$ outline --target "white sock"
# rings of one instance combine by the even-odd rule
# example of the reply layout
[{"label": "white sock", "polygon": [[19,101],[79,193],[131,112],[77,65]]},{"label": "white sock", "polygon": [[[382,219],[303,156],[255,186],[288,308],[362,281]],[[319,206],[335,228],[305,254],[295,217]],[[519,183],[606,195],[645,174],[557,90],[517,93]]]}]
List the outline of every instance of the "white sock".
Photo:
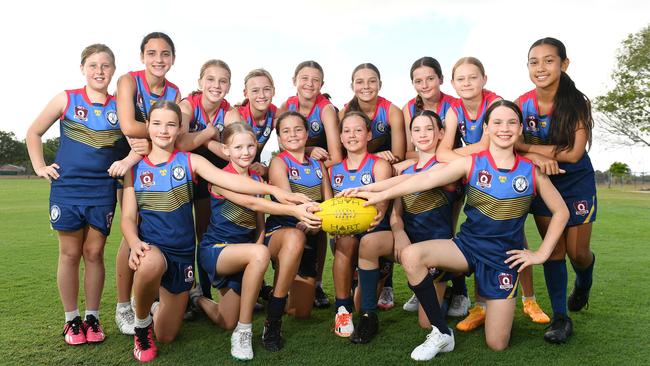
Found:
[{"label": "white sock", "polygon": [[235,330],[236,331],[252,331],[252,323],[245,324],[240,322],[238,322],[236,327]]},{"label": "white sock", "polygon": [[152,316],[153,315],[154,315],[159,305],[159,301],[154,301],[151,306],[150,312]]},{"label": "white sock", "polygon": [[75,318],[79,316],[80,316],[79,310],[77,309],[74,310],[69,312],[65,312],[65,316],[66,322],[71,321]]},{"label": "white sock", "polygon": [[527,300],[531,300],[536,301],[536,297],[537,296],[533,295],[529,297],[523,296],[522,294],[522,302],[526,301]]},{"label": "white sock", "polygon": [[118,302],[117,305],[117,310],[124,310],[129,309],[131,308],[131,304],[128,300],[127,302]]},{"label": "white sock", "polygon": [[97,310],[90,310],[86,309],[84,319],[88,319],[86,318],[90,315],[93,315],[98,321],[99,319],[99,311]]},{"label": "white sock", "polygon": [[141,328],[145,328],[149,326],[152,322],[152,318],[151,315],[149,315],[144,319],[139,319],[136,315],[135,320],[135,327]]}]

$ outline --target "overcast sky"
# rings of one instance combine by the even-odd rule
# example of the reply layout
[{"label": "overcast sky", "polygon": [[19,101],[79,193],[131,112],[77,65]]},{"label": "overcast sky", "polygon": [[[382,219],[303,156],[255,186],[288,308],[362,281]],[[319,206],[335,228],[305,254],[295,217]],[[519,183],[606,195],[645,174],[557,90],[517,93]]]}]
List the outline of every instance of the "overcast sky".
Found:
[{"label": "overcast sky", "polygon": [[[117,56],[117,71],[109,91],[114,91],[118,76],[128,71],[141,69],[139,47],[142,37],[152,31],[168,32],[177,46],[177,59],[167,78],[179,86],[183,95],[195,89],[201,64],[211,58],[224,59],[233,71],[231,92],[226,98],[232,103],[242,100],[243,76],[252,69],[262,66],[272,73],[276,86],[274,102],[277,106],[295,92],[291,79],[295,66],[303,60],[316,59],[326,71],[323,91],[332,94],[334,104],[340,107],[351,98],[350,79],[352,69],[359,63],[372,62],[380,69],[383,83],[381,94],[400,107],[415,95],[409,77],[410,64],[420,56],[433,56],[442,63],[445,80],[443,92],[456,96],[449,82],[452,64],[462,56],[476,56],[484,63],[488,77],[487,87],[507,99],[513,99],[534,87],[528,77],[526,66],[527,51],[533,41],[546,36],[556,37],[565,43],[571,63],[568,72],[582,91],[592,99],[611,88],[610,75],[615,65],[616,51],[625,37],[650,23],[650,1],[591,1],[558,0],[536,1],[483,1],[477,0],[429,1],[349,1],[334,0],[304,1],[192,1],[182,4],[178,1],[117,1],[107,2],[73,1],[46,2],[29,0],[12,3],[11,10],[5,7],[0,15],[0,39],[5,50],[0,61],[0,102],[5,115],[0,121],[0,130],[13,131],[22,140],[29,125],[49,100],[61,90],[81,87],[85,81],[79,71],[80,53],[85,46],[99,42],[109,45]],[[650,171],[650,163],[642,162],[642,156],[649,156],[650,149],[615,146],[607,143],[597,134],[590,154],[596,168],[605,171],[614,160],[628,163],[634,171]],[[58,136],[58,123],[45,136]]]}]

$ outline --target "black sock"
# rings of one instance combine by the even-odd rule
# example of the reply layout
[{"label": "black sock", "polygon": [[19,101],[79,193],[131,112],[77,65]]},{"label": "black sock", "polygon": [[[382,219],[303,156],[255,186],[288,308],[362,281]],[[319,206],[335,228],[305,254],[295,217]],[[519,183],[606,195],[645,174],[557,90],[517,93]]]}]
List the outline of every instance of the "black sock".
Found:
[{"label": "black sock", "polygon": [[455,277],[452,279],[452,295],[462,295],[467,297],[468,296],[467,291],[467,289],[464,275],[460,275]]},{"label": "black sock", "polygon": [[449,335],[451,334],[451,330],[447,327],[444,315],[441,310],[437,298],[434,282],[434,276],[427,272],[427,274],[421,282],[414,286],[409,283],[409,286],[416,296],[420,304],[424,310],[431,325],[436,327],[440,332]]},{"label": "black sock", "polygon": [[269,302],[267,305],[267,320],[274,321],[281,320],[286,304],[288,296],[280,297],[276,297],[273,295],[271,295]]}]

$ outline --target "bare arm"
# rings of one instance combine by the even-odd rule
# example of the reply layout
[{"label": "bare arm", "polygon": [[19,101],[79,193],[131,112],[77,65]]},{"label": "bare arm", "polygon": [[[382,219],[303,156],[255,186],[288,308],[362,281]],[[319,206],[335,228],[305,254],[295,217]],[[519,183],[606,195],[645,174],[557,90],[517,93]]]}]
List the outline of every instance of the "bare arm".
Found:
[{"label": "bare arm", "polygon": [[551,159],[554,159],[560,162],[574,163],[580,160],[585,153],[588,140],[587,132],[584,127],[580,127],[575,131],[574,146],[571,150],[555,151],[555,145],[534,145],[522,143],[517,144],[517,150],[524,152],[536,153]]},{"label": "bare arm", "polygon": [[117,84],[117,109],[118,119],[120,123],[120,127],[124,135],[133,138],[138,138],[142,139],[148,137],[146,125],[135,120],[135,109],[134,100],[136,92],[136,84],[131,75],[125,74],[120,77]]},{"label": "bare arm", "polygon": [[393,104],[391,104],[389,112],[389,116],[391,123],[391,151],[394,157],[399,161],[403,160],[405,158],[406,148],[406,144],[405,121],[403,115],[401,111],[398,107]]},{"label": "bare arm", "polygon": [[413,159],[418,157],[417,151],[415,151],[415,147],[411,139],[410,127],[411,121],[410,111],[407,102],[402,109],[402,112],[404,120],[404,128],[405,132],[406,148],[405,159]]},{"label": "bare arm", "polygon": [[136,197],[133,185],[133,179],[132,174],[126,174],[124,181],[124,186],[121,210],[121,222],[120,227],[130,249],[129,260],[129,267],[133,270],[137,270],[140,263],[140,258],[144,256],[146,251],[150,250],[148,243],[143,242],[139,237],[137,223],[138,211]]},{"label": "bare arm", "polygon": [[195,132],[189,132],[189,126],[193,118],[193,112],[191,104],[188,100],[182,100],[179,105],[182,113],[182,119],[181,128],[182,132],[174,145],[181,151],[191,151],[207,143],[218,136],[218,131],[212,124],[208,124],[204,130]]},{"label": "bare arm", "polygon": [[393,253],[395,260],[399,263],[401,263],[401,251],[408,246],[411,242],[404,228],[404,223],[402,217],[403,210],[402,203],[400,198],[393,199],[393,207],[390,218],[391,230],[393,232],[394,242],[394,248]]},{"label": "bare arm", "polygon": [[329,159],[324,162],[325,166],[329,167],[342,161],[342,149],[339,131],[339,120],[333,105],[327,105],[322,112],[322,121],[324,126],[328,149]]},{"label": "bare arm", "polygon": [[52,99],[40,113],[32,123],[29,128],[26,135],[26,143],[29,155],[34,171],[38,176],[46,179],[51,182],[52,179],[58,179],[59,175],[57,170],[59,167],[55,162],[51,165],[47,166],[44,159],[42,144],[42,137],[64,112],[67,104],[67,93],[61,92]]}]

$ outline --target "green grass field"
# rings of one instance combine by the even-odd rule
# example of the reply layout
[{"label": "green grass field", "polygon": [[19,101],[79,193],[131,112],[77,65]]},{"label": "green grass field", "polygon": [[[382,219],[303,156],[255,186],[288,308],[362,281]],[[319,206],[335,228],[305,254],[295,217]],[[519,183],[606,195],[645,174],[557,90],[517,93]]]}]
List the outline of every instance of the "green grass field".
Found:
[{"label": "green grass field", "polygon": [[[572,315],[575,333],[568,344],[558,346],[545,343],[542,338],[544,326],[534,324],[522,316],[520,300],[516,312],[510,347],[504,352],[492,352],[485,346],[483,329],[467,334],[456,332],[456,351],[434,358],[435,364],[499,364],[542,365],[647,364],[650,357],[650,337],[646,332],[650,322],[650,301],[646,272],[650,262],[647,245],[650,234],[650,194],[601,188],[599,192],[599,213],[593,231],[592,246],[598,257],[589,309]],[[106,247],[106,281],[100,315],[108,338],[100,345],[67,346],[61,336],[64,319],[56,285],[57,239],[48,222],[48,184],[43,180],[0,179],[0,312],[2,316],[0,323],[0,364],[66,364],[135,364],[131,354],[132,338],[119,334],[114,323],[115,294],[114,261],[120,235],[118,217]],[[403,271],[397,265],[395,275],[396,308],[380,314],[380,333],[369,345],[353,345],[348,340],[337,337],[332,333],[333,310],[316,310],[308,321],[285,317],[283,329],[286,347],[278,353],[269,353],[261,347],[260,339],[264,315],[256,314],[254,324],[254,364],[326,365],[373,364],[377,365],[409,363],[411,349],[422,342],[427,332],[417,326],[417,314],[402,312],[401,306],[410,296]],[[235,364],[229,354],[230,333],[217,328],[204,317],[184,323],[179,337],[173,344],[160,346],[156,364]],[[546,311],[551,311],[540,265],[535,270],[535,286],[539,302]],[[330,252],[323,287],[328,294],[333,294]],[[527,233],[532,248],[539,244],[538,234],[529,219]],[[78,307],[83,311],[83,294]],[[574,279],[569,267],[570,285]],[[450,319],[451,326],[458,320]]]}]

